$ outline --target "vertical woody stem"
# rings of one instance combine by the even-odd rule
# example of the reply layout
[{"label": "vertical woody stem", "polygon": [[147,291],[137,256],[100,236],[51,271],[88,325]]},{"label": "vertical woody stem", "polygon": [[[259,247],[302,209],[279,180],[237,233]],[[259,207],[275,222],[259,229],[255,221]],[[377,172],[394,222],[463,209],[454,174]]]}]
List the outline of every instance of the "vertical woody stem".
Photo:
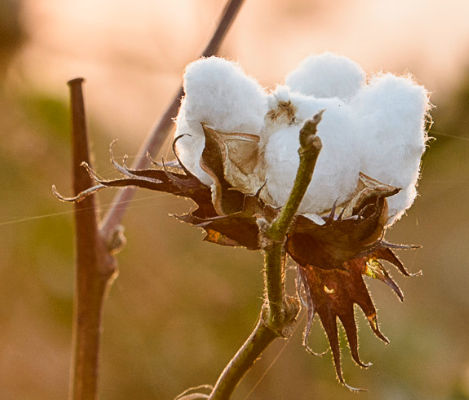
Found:
[{"label": "vertical woody stem", "polygon": [[[81,202],[74,204],[76,262],[76,285],[74,306],[73,347],[73,358],[71,376],[70,400],[93,400],[97,398],[98,367],[102,305],[107,286],[116,269],[115,263],[99,233],[95,198],[93,194]],[[68,82],[71,98],[72,122],[73,174],[73,186],[75,194],[90,187],[93,183],[88,175],[81,165],[83,161],[90,163],[82,86],[83,78],[77,78]]]}]

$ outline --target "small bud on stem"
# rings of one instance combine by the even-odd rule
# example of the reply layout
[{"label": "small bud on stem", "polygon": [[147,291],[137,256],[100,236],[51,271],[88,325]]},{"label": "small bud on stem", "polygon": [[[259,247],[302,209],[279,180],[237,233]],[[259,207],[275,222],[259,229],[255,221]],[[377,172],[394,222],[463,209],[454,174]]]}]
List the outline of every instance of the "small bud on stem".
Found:
[{"label": "small bud on stem", "polygon": [[301,147],[298,151],[308,151],[312,146],[321,148],[322,146],[320,140],[316,135],[317,131],[317,127],[322,118],[322,116],[325,110],[322,110],[316,114],[313,118],[306,121],[301,129],[299,138]]}]

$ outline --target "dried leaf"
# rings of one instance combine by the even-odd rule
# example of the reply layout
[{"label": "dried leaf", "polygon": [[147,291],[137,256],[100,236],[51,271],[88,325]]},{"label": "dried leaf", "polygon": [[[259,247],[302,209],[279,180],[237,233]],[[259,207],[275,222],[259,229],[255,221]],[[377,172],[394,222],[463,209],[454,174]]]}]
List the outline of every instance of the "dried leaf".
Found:
[{"label": "dried leaf", "polygon": [[341,270],[337,269],[328,270],[309,265],[300,266],[300,275],[306,291],[311,297],[314,312],[309,318],[309,323],[317,312],[325,330],[332,350],[334,363],[339,381],[352,390],[359,390],[345,384],[342,373],[337,328],[337,318],[341,321],[346,333],[352,357],[357,364],[363,367],[370,366],[361,361],[359,356],[357,330],[354,313],[354,304],[358,305],[364,312],[374,333],[381,339],[387,343],[387,339],[380,331],[378,327],[375,308],[362,277],[366,262],[365,258],[349,260]]},{"label": "dried leaf", "polygon": [[375,335],[388,344],[388,340],[379,330],[375,308],[363,279],[364,275],[383,281],[403,300],[403,293],[377,259],[383,259],[393,263],[403,274],[409,274],[397,257],[382,239],[387,215],[387,197],[397,193],[399,189],[383,184],[361,173],[359,184],[353,198],[343,208],[339,216],[335,215],[337,206],[333,205],[330,214],[325,220],[325,224],[319,225],[304,217],[298,216],[287,238],[286,250],[299,265],[299,275],[303,284],[308,308],[308,320],[305,331],[305,344],[315,313],[318,314],[328,338],[333,355],[333,359],[339,381],[353,391],[360,390],[347,385],[343,378],[340,357],[340,349],[337,330],[337,318],[341,321],[346,333],[352,357],[357,364],[363,367],[369,366],[360,360],[358,352],[358,338],[353,306],[357,304],[363,311]]},{"label": "dried leaf", "polygon": [[256,218],[247,216],[240,212],[227,216],[204,219],[198,218],[190,214],[175,217],[182,221],[199,227],[204,229],[206,233],[204,240],[214,243],[229,246],[242,246],[252,250],[259,249],[258,236],[258,227],[256,223]]},{"label": "dried leaf", "polygon": [[298,216],[287,239],[287,250],[295,261],[301,265],[309,264],[328,269],[333,268],[342,268],[342,264],[348,260],[354,258],[375,245],[382,238],[387,217],[387,206],[386,197],[398,192],[397,188],[383,184],[360,173],[360,180],[355,194],[352,198],[344,207],[343,212],[335,219],[335,205],[333,206],[330,214],[324,225],[318,225],[306,217]]},{"label": "dried leaf", "polygon": [[[214,180],[214,189],[213,193],[215,207],[220,215],[226,215],[238,211],[239,201],[239,192],[249,194],[256,193],[263,184],[264,179],[260,173],[261,169],[259,159],[259,136],[242,133],[229,133],[218,131],[202,123],[205,136],[205,146],[200,163],[201,168]],[[235,194],[229,192],[232,187],[236,188]]]},{"label": "dried leaf", "polygon": [[386,284],[394,291],[401,301],[403,301],[404,297],[402,292],[399,287],[390,276],[379,261],[376,258],[372,257],[366,261],[365,266],[364,274],[372,278],[380,280]]}]

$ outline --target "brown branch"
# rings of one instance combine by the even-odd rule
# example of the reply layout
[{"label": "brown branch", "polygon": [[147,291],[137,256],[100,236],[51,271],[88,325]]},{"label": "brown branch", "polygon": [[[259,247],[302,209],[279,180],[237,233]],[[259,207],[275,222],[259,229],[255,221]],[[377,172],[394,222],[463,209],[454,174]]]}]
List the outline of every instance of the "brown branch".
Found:
[{"label": "brown branch", "polygon": [[[132,166],[133,169],[139,169],[143,168],[147,165],[148,161],[146,157],[147,153],[154,154],[158,153],[171,131],[172,124],[172,120],[177,114],[181,99],[184,93],[181,86],[159,121],[148,136],[140,148],[137,156]],[[126,211],[127,205],[134,195],[136,190],[136,187],[127,187],[120,190],[114,198],[110,209],[105,216],[100,229],[102,236],[108,240],[113,235],[115,230],[120,223]],[[207,45],[201,55],[201,57],[207,57],[216,54],[229,29],[237,15],[239,10],[245,0],[230,0],[225,7],[216,29]]]},{"label": "brown branch", "polygon": [[[108,283],[116,270],[116,265],[99,232],[95,196],[91,195],[81,202],[74,204],[74,211],[76,235],[75,241],[76,251],[76,285],[74,306],[73,347],[73,355],[70,391],[70,399],[77,400],[92,400],[96,398],[97,388],[99,351],[102,305],[104,296]],[[90,162],[82,87],[83,79],[77,78],[68,82],[71,98],[72,122],[73,174],[73,184],[75,195],[93,184],[88,174],[81,166],[82,161]]]}]

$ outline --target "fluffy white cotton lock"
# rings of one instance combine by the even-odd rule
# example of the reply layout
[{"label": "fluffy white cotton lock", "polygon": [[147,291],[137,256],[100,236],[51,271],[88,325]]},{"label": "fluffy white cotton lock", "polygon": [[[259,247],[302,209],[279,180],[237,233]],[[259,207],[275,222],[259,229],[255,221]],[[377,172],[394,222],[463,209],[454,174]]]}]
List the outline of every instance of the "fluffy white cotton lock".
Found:
[{"label": "fluffy white cotton lock", "polygon": [[176,144],[176,149],[178,156],[185,167],[193,174],[198,177],[200,181],[206,185],[211,185],[212,181],[209,175],[205,173],[200,166],[199,162],[205,145],[205,139],[201,123],[198,121],[188,121],[185,116],[185,100],[183,100],[176,120],[176,130],[175,137],[184,136],[179,138]]},{"label": "fluffy white cotton lock", "polygon": [[287,76],[286,83],[292,90],[307,95],[312,95],[316,97],[337,97],[346,101],[352,98],[359,90],[365,81],[365,73],[358,64],[348,58],[330,53],[324,53],[319,55],[311,56],[302,61],[298,67]]},{"label": "fluffy white cotton lock", "polygon": [[245,75],[237,64],[215,57],[198,60],[187,67],[184,79],[185,96],[177,118],[176,136],[187,134],[177,144],[178,154],[186,167],[209,186],[213,181],[200,167],[199,163],[205,142],[201,123],[206,123],[219,131],[256,134],[260,136],[258,179],[267,182],[262,194],[265,201],[277,207],[284,206],[292,187],[298,166],[299,131],[306,119],[311,118],[320,110],[325,109],[322,120],[318,126],[318,134],[323,144],[311,182],[299,210],[303,214],[319,215],[328,211],[336,201],[340,204],[350,199],[356,188],[360,171],[381,182],[402,188],[398,194],[388,198],[389,212],[388,224],[392,224],[414,202],[421,158],[427,137],[424,124],[429,105],[427,91],[410,79],[387,74],[376,77],[366,84],[364,71],[355,63],[347,58],[328,53],[308,58],[286,78],[286,86],[278,86],[274,92],[267,95],[255,80]]},{"label": "fluffy white cotton lock", "polygon": [[218,57],[211,57],[198,60],[188,65],[184,75],[184,87],[185,95],[176,121],[177,127],[175,136],[188,135],[178,141],[176,147],[182,161],[191,172],[201,179],[204,183],[209,184],[212,180],[200,169],[199,162],[204,144],[204,135],[200,123],[205,123],[218,130],[226,132],[237,132],[258,134],[262,131],[264,124],[264,117],[267,111],[267,95],[257,81],[247,76],[237,64]]},{"label": "fluffy white cotton lock", "polygon": [[268,140],[265,150],[266,176],[266,189],[271,200],[276,207],[284,205],[292,188],[299,163],[299,132],[304,122],[303,117],[312,118],[319,110],[325,109],[322,120],[318,126],[318,135],[321,139],[323,146],[318,158],[312,179],[299,209],[299,213],[311,213],[320,214],[330,209],[336,200],[339,204],[349,199],[357,185],[360,163],[360,158],[356,148],[356,140],[354,123],[349,107],[338,99],[317,99],[313,97],[300,97],[300,102],[295,102],[295,95],[291,94],[291,103],[302,111],[302,117],[297,124],[290,126],[285,126],[272,134]]},{"label": "fluffy white cotton lock", "polygon": [[384,183],[398,187],[402,189],[400,193],[388,199],[390,224],[399,218],[407,208],[411,206],[416,195],[415,186],[419,176],[419,169],[421,157],[425,149],[425,143],[427,139],[425,128],[425,116],[429,108],[428,94],[423,86],[419,86],[409,78],[398,77],[388,73],[374,78],[369,85],[363,87],[351,103],[352,109],[358,124],[357,139],[360,143],[361,151],[361,171],[370,176]]}]

